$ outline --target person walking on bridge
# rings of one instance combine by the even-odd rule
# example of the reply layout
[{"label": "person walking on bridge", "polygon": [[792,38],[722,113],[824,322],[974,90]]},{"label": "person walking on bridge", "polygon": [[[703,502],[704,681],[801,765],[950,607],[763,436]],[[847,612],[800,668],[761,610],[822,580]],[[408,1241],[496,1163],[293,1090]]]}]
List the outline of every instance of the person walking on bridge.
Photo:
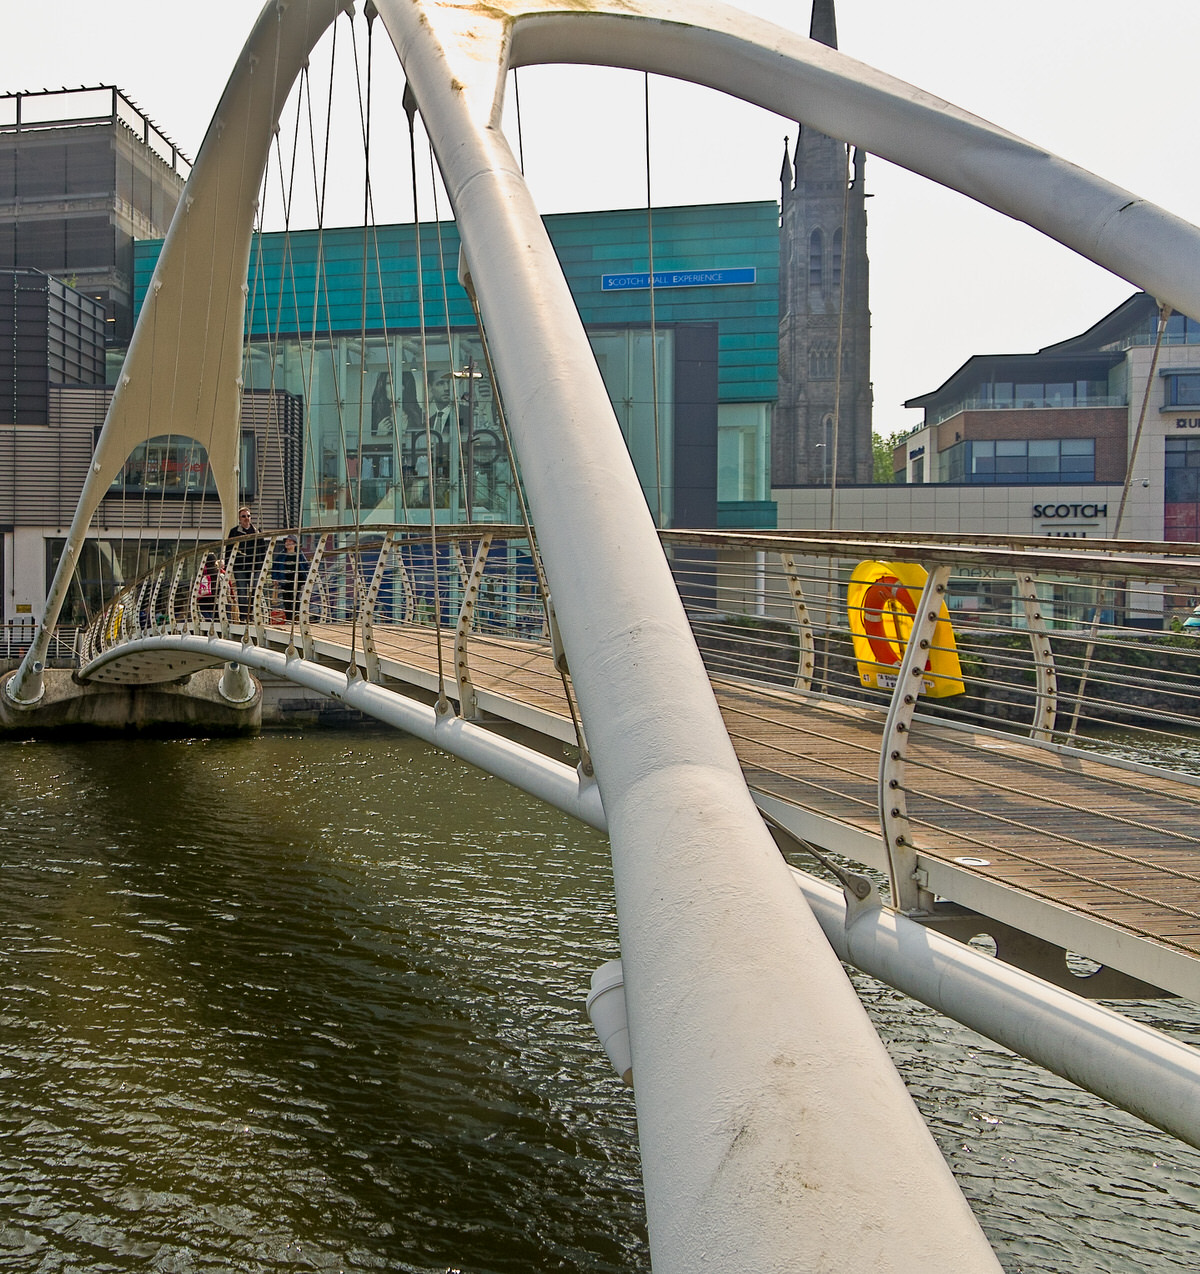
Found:
[{"label": "person walking on bridge", "polygon": [[296,536],[290,534],[285,537],[283,549],[273,560],[271,569],[272,581],[275,586],[277,603],[288,621],[298,619],[297,608],[302,596],[303,586],[308,573],[309,565],[307,557],[299,550]]},{"label": "person walking on bridge", "polygon": [[[243,505],[238,511],[238,522],[228,533],[227,538],[234,541],[237,552],[232,565],[232,569],[240,613],[249,619],[251,612],[251,602],[265,554],[264,542],[259,536],[258,528],[254,525],[250,508]],[[243,545],[236,542],[242,537],[255,537]]]}]

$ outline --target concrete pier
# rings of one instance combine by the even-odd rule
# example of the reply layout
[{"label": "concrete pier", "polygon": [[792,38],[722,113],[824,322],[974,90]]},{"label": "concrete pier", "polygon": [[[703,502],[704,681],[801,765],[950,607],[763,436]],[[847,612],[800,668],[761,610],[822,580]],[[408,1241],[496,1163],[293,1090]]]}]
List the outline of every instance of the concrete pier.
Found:
[{"label": "concrete pier", "polygon": [[[177,682],[150,686],[78,683],[69,669],[45,669],[43,695],[30,707],[18,706],[0,692],[0,735],[26,737],[42,736],[124,734],[161,735],[255,735],[262,727],[263,689],[255,680],[251,695],[242,702],[231,701],[222,690],[223,668],[202,669]],[[13,673],[0,677],[0,687]]]}]

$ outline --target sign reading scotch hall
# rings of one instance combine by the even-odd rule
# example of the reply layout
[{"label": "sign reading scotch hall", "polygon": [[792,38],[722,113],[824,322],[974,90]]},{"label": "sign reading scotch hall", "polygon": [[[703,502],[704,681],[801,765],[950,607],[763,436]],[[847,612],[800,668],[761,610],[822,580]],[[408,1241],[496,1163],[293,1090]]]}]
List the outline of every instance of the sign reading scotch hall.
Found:
[{"label": "sign reading scotch hall", "polygon": [[[655,288],[697,287],[702,286],[725,286],[735,284],[752,284],[756,282],[756,267],[736,267],[722,269],[700,270],[671,270],[654,272],[653,283]],[[601,279],[602,291],[647,289],[651,286],[649,272],[616,274],[602,274]]]}]

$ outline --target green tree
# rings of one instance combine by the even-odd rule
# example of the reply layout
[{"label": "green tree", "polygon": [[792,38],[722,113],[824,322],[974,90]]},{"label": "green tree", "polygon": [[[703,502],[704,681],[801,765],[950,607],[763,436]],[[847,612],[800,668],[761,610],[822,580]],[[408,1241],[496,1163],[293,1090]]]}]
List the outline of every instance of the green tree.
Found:
[{"label": "green tree", "polygon": [[886,436],[878,434],[872,434],[872,443],[874,463],[873,470],[873,482],[889,484],[896,482],[893,457],[894,450],[910,431],[901,430]]}]

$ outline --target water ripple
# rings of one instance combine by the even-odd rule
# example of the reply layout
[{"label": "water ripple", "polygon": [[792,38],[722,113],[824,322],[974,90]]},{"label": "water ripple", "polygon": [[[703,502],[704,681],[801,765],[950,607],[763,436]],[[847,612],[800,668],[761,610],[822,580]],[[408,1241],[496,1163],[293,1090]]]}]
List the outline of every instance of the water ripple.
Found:
[{"label": "water ripple", "polygon": [[[472,770],[389,733],[87,746],[0,744],[0,865],[0,1270],[47,1272],[385,1270],[418,1274],[648,1271],[632,1102],[611,1072],[581,1010],[590,970],[618,951],[607,851],[602,839]],[[858,988],[1010,1274],[1193,1269],[1200,1156],[864,977]],[[1195,1006],[1146,1002],[1132,1012],[1200,1041]]]}]

